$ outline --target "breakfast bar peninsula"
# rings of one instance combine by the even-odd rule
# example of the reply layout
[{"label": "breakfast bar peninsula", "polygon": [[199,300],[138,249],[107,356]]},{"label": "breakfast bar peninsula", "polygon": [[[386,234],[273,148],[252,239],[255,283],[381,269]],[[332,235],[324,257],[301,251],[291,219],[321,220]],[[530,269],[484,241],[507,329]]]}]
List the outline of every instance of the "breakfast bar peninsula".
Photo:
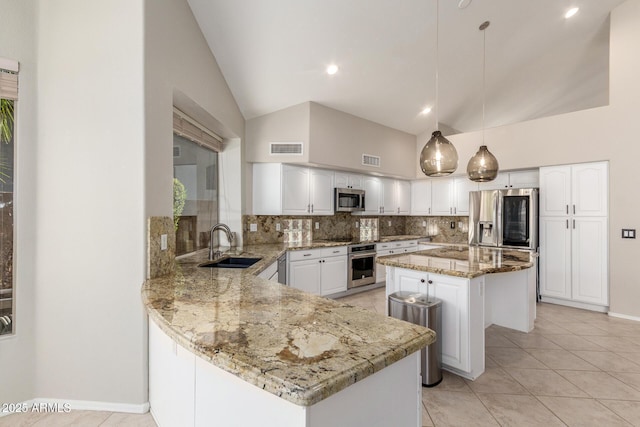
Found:
[{"label": "breakfast bar peninsula", "polygon": [[429,329],[335,301],[306,293],[256,276],[287,250],[308,249],[280,244],[247,246],[241,256],[262,258],[257,264],[245,269],[203,268],[198,265],[207,259],[204,253],[177,261],[175,273],[145,282],[142,297],[149,316],[149,374],[151,411],[160,425],[293,426],[361,425],[374,426],[403,425],[420,427],[421,416],[420,350],[435,340],[435,333]]},{"label": "breakfast bar peninsula", "polygon": [[536,254],[529,251],[494,249],[462,245],[437,248],[406,254],[379,257],[376,262],[387,267],[386,295],[400,290],[430,295],[443,301],[442,308],[442,360],[443,368],[469,379],[475,379],[484,372],[485,361],[484,350],[484,329],[493,324],[529,333],[534,327],[536,305]]}]

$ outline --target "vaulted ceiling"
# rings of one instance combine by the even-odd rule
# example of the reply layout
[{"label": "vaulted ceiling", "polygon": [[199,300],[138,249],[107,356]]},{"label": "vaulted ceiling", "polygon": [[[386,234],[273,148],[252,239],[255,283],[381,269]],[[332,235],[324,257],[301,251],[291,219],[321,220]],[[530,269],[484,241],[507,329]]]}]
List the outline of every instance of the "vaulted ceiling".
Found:
[{"label": "vaulted ceiling", "polygon": [[[483,58],[486,59],[485,127],[491,127],[600,106],[608,104],[609,12],[625,0],[438,0],[349,0],[187,0],[244,116],[248,119],[307,101],[313,101],[412,134],[434,130],[436,120],[458,133],[482,129],[483,91]],[[339,72],[331,77],[325,72],[329,64],[338,64]],[[564,13],[573,6],[581,8],[573,18],[565,19]],[[478,27],[486,20],[492,22],[484,34]],[[436,69],[438,73],[438,106],[436,110]],[[427,105],[434,108],[430,114],[420,114]]]}]

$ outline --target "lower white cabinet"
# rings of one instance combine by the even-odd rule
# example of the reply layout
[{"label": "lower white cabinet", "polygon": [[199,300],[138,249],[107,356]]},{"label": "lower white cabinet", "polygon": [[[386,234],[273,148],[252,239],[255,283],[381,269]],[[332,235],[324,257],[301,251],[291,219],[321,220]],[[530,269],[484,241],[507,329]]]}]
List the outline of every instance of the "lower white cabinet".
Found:
[{"label": "lower white cabinet", "polygon": [[288,284],[293,287],[314,294],[323,296],[345,291],[347,290],[348,269],[347,248],[346,246],[300,251],[291,251],[287,253],[288,261],[288,272],[287,276]]},{"label": "lower white cabinet", "polygon": [[608,264],[607,259],[608,237],[608,222],[606,217],[540,217],[540,291],[544,302],[545,297],[598,306],[600,307],[582,306],[582,308],[599,309],[608,305]]},{"label": "lower white cabinet", "polygon": [[442,362],[445,368],[470,379],[474,379],[484,372],[484,276],[472,279],[461,278],[399,268],[390,268],[394,277],[387,281],[387,295],[397,291],[406,291],[424,294],[428,292],[430,296],[442,300],[441,334],[438,339],[442,339]]},{"label": "lower white cabinet", "polygon": [[[417,240],[410,240],[406,241],[396,241],[376,244],[376,256],[396,255],[409,252],[414,252],[418,250],[418,245]],[[386,269],[384,265],[376,264],[376,283],[380,283],[386,281]]]}]

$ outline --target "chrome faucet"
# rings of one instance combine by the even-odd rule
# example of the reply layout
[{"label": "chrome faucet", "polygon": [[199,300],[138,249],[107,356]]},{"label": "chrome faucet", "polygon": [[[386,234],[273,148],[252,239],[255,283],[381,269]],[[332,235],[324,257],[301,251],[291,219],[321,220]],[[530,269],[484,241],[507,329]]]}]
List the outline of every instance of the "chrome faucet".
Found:
[{"label": "chrome faucet", "polygon": [[213,247],[214,233],[215,231],[220,230],[224,231],[228,240],[230,245],[233,246],[234,235],[233,234],[228,226],[222,223],[219,223],[212,226],[210,230],[209,255],[209,260],[213,260],[221,256],[221,251],[214,251]]}]

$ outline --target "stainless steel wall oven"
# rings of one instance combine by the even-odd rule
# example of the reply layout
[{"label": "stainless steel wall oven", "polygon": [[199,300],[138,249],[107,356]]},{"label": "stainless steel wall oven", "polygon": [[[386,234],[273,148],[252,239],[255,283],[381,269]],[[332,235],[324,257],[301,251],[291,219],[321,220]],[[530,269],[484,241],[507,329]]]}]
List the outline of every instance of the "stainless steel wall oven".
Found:
[{"label": "stainless steel wall oven", "polygon": [[376,280],[376,253],[375,244],[357,244],[349,246],[348,251],[348,260],[349,264],[348,268],[349,278],[347,287],[350,289],[365,285],[374,284]]}]

